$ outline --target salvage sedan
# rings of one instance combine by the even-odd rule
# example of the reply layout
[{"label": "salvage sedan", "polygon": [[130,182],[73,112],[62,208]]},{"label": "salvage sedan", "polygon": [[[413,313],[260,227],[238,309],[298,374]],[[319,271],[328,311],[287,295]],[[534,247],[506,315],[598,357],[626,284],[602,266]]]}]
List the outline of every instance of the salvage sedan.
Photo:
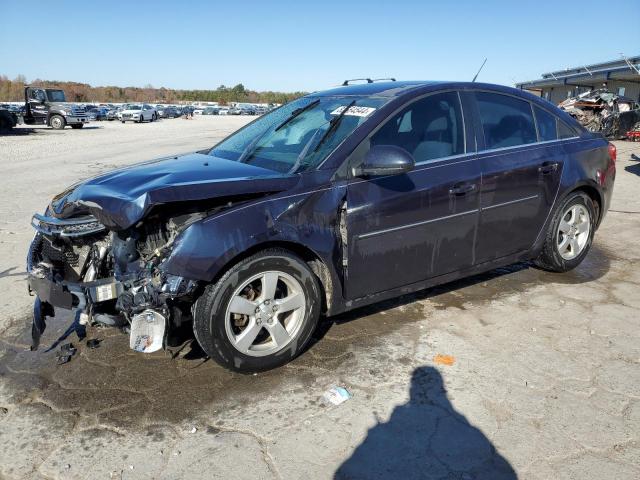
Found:
[{"label": "salvage sedan", "polygon": [[171,331],[190,326],[205,352],[224,367],[241,372],[261,371],[283,365],[304,350],[321,315],[331,316],[364,305],[528,259],[547,271],[562,272],[575,268],[587,255],[595,233],[610,203],[615,174],[615,148],[543,99],[506,87],[478,83],[372,82],[306,95],[255,120],[206,152],[161,159],[104,174],[76,185],[56,196],[42,213],[32,218],[36,234],[28,253],[29,287],[35,294],[33,341],[36,348],[46,320],[58,309],[74,310],[77,322],[130,326],[130,347],[145,353],[163,348]]}]

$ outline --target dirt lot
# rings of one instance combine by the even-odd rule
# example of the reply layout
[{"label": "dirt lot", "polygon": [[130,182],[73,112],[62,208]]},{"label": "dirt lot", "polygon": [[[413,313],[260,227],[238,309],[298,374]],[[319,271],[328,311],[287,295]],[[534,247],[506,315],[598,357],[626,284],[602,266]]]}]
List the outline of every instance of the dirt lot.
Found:
[{"label": "dirt lot", "polygon": [[[0,289],[3,293],[0,314],[0,478],[167,478],[405,478],[639,479],[640,475],[640,253],[636,247],[640,232],[640,144],[618,143],[618,174],[612,207],[585,262],[574,272],[553,275],[522,264],[346,314],[324,322],[308,352],[283,369],[246,377],[224,371],[195,351],[141,355],[128,350],[128,338],[115,330],[90,328],[87,336],[102,340],[98,349],[90,349],[73,334],[66,338],[80,348],[70,364],[56,365],[55,350],[47,351],[65,331],[71,318],[62,315],[49,323],[40,352],[28,352],[30,299],[26,294],[24,259],[30,237],[29,216],[68,184],[112,167],[158,156],[201,149],[243,124],[246,118],[202,117],[192,121],[171,120],[150,124],[95,123],[96,129],[56,132],[40,128],[0,139],[0,159],[5,182],[0,193]],[[320,400],[321,394],[332,385],[345,385],[354,397],[338,407],[325,407]]]}]

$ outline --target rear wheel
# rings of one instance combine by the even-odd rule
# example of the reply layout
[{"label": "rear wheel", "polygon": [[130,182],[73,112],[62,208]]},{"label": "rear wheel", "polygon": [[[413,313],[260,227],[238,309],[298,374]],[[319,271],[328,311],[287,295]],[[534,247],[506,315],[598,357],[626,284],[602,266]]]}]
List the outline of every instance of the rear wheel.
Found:
[{"label": "rear wheel", "polygon": [[64,128],[66,124],[65,119],[60,115],[55,115],[51,116],[49,121],[50,125],[53,129],[59,130],[60,129],[64,129]]},{"label": "rear wheel", "polygon": [[320,287],[316,277],[303,260],[282,249],[270,249],[243,260],[230,269],[217,283],[208,286],[196,303],[194,319],[194,330],[197,340],[208,355],[221,365],[229,369],[246,373],[271,369],[283,365],[293,359],[303,350],[315,328],[320,314]]},{"label": "rear wheel", "polygon": [[542,252],[534,262],[538,266],[546,270],[557,272],[566,272],[578,266],[586,256],[592,244],[595,228],[596,210],[590,197],[583,192],[575,192],[570,194],[555,212],[547,232]]}]

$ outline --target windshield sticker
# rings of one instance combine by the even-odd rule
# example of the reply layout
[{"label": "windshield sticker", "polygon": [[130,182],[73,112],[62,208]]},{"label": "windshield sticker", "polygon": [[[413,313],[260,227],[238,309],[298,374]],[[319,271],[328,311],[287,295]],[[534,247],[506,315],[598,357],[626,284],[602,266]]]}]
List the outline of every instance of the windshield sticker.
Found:
[{"label": "windshield sticker", "polygon": [[[366,117],[376,110],[376,108],[359,106],[351,106],[348,110],[344,115],[362,117]],[[340,106],[330,113],[332,115],[338,115],[342,113],[346,107],[344,106]]]}]

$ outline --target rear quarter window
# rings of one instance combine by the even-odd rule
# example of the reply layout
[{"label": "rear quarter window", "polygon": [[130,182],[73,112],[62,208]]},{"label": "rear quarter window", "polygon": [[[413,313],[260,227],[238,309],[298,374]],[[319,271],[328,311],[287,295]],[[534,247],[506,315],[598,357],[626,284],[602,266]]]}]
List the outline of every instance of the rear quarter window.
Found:
[{"label": "rear quarter window", "polygon": [[564,122],[558,118],[557,123],[557,130],[558,138],[561,139],[571,138],[579,136],[579,132],[574,128],[568,125]]},{"label": "rear quarter window", "polygon": [[557,122],[557,117],[543,109],[536,106],[534,106],[534,110],[538,132],[539,141],[550,141],[558,139]]},{"label": "rear quarter window", "polygon": [[502,148],[535,143],[537,138],[532,108],[529,102],[506,95],[486,92],[476,92],[475,95],[485,139],[486,149]]}]

